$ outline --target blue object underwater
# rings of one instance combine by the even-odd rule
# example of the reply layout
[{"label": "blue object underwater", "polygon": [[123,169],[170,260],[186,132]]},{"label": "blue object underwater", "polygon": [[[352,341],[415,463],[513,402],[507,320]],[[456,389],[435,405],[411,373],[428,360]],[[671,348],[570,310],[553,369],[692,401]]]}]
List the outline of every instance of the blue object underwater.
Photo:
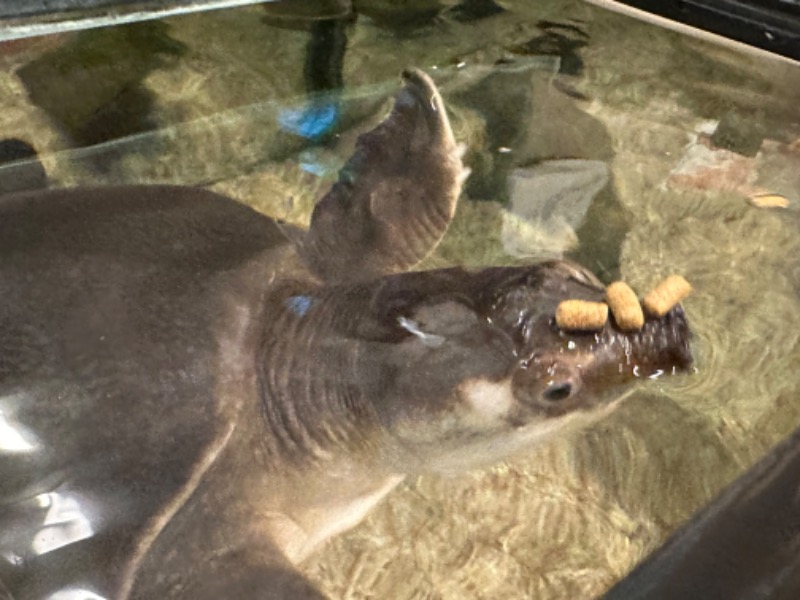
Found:
[{"label": "blue object underwater", "polygon": [[312,304],[312,299],[308,296],[303,295],[299,296],[292,296],[285,301],[286,306],[296,314],[302,317],[308,312]]},{"label": "blue object underwater", "polygon": [[339,115],[339,108],[336,102],[315,103],[299,108],[292,108],[282,111],[278,116],[278,122],[283,129],[307,139],[316,140],[330,132],[338,119]]}]

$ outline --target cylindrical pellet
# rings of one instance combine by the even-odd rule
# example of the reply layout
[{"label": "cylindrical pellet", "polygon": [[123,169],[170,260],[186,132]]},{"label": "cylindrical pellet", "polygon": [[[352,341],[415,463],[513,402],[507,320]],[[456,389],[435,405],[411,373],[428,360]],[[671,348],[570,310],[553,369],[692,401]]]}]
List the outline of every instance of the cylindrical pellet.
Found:
[{"label": "cylindrical pellet", "polygon": [[657,317],[662,317],[687,296],[688,296],[692,289],[688,281],[680,275],[670,275],[649,292],[645,297],[643,301],[643,305],[646,311],[650,314]]},{"label": "cylindrical pellet", "polygon": [[788,208],[790,204],[789,200],[785,197],[779,194],[767,193],[755,193],[757,194],[752,194],[748,197],[748,201],[750,204],[759,208]]},{"label": "cylindrical pellet", "polygon": [[608,306],[604,303],[593,302],[574,299],[562,301],[558,306],[556,312],[556,322],[559,328],[566,330],[575,330],[586,331],[599,330],[605,325],[608,315]]},{"label": "cylindrical pellet", "polygon": [[623,331],[633,331],[641,329],[644,324],[644,313],[635,292],[624,281],[618,281],[609,285],[606,290],[606,299],[610,309],[619,328]]}]

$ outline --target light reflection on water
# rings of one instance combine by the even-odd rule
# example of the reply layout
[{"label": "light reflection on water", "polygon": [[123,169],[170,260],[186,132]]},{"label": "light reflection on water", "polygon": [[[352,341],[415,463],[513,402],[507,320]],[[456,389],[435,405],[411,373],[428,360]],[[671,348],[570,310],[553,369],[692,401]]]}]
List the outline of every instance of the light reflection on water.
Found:
[{"label": "light reflection on water", "polygon": [[2,408],[0,408],[0,453],[4,452],[13,453],[29,453],[34,451],[39,447],[39,443],[34,434],[23,426],[15,422],[5,414]]},{"label": "light reflection on water", "polygon": [[84,588],[70,587],[58,591],[48,596],[46,600],[106,600],[106,598],[97,594],[89,589]]},{"label": "light reflection on water", "polygon": [[52,492],[38,495],[35,499],[39,507],[47,511],[40,529],[33,536],[31,547],[35,554],[42,555],[92,536],[94,532],[88,516],[84,513],[78,497],[56,492]]}]

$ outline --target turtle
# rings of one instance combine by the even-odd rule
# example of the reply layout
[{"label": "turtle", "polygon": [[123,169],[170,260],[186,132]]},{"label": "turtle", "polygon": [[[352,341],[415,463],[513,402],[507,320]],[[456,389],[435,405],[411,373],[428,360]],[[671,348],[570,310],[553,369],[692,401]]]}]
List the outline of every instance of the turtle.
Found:
[{"label": "turtle", "polygon": [[689,325],[680,305],[633,332],[622,332],[612,319],[595,332],[564,332],[553,320],[558,302],[567,298],[602,301],[604,287],[592,272],[568,260],[479,268],[415,269],[445,235],[467,173],[440,94],[429,75],[409,68],[384,120],[359,138],[338,179],[315,206],[307,230],[272,219],[231,198],[198,187],[159,185],[84,187],[17,192],[0,197],[0,599],[317,599],[325,597],[296,567],[327,540],[358,523],[373,506],[410,475],[456,473],[491,465],[561,432],[594,421],[614,408],[637,377],[688,370],[692,362]]}]

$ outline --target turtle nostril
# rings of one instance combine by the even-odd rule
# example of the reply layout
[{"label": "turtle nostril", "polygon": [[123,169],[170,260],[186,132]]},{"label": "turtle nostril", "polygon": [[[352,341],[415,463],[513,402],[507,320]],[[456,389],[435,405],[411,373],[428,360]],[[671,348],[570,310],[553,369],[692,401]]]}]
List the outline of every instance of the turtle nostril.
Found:
[{"label": "turtle nostril", "polygon": [[552,402],[558,402],[566,399],[572,394],[572,384],[568,382],[560,383],[551,385],[544,391],[543,396],[545,400]]}]

